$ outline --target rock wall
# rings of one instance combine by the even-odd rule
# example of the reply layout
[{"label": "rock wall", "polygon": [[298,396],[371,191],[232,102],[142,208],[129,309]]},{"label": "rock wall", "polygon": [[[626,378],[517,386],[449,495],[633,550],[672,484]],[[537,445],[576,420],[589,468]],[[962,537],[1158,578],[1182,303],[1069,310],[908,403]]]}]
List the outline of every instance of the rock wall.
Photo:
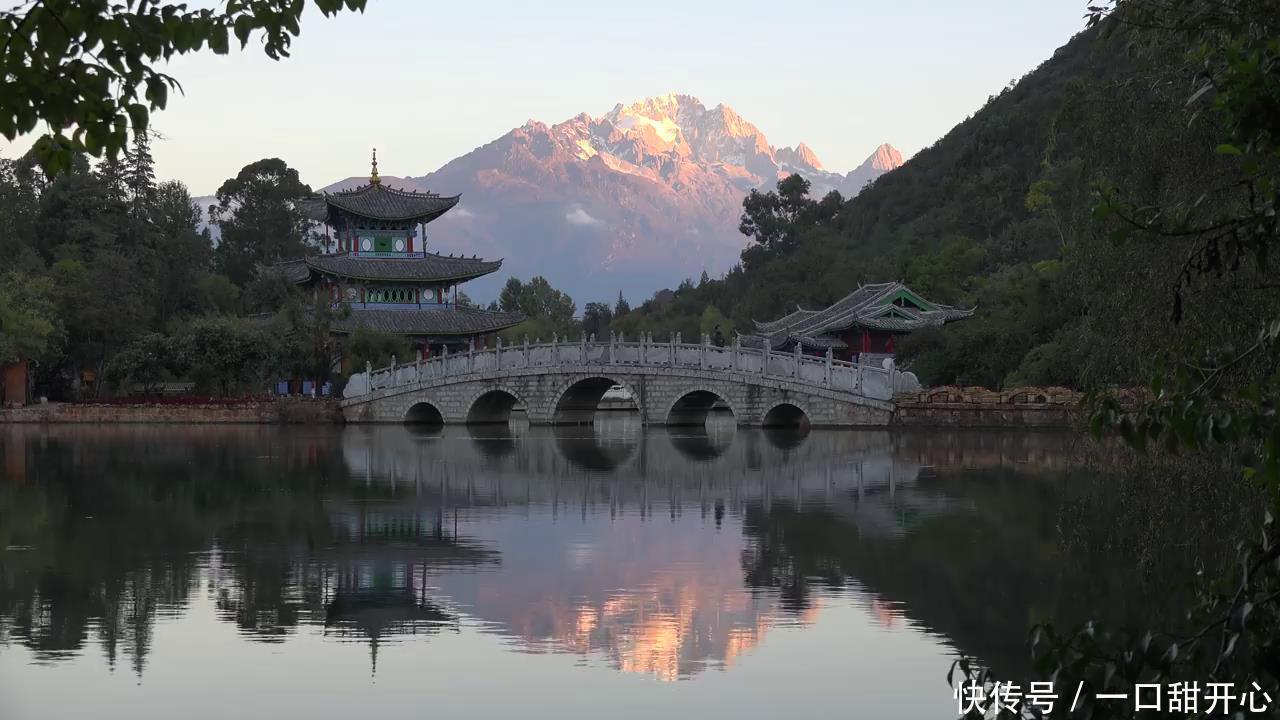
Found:
[{"label": "rock wall", "polygon": [[155,403],[125,404],[65,403],[50,403],[0,410],[0,423],[157,423],[180,424],[219,423],[253,423],[257,424],[278,423],[339,423],[344,422],[337,401],[285,398],[281,399],[232,403],[186,404]]},{"label": "rock wall", "polygon": [[979,387],[943,386],[895,396],[894,424],[902,426],[962,427],[1073,427],[1081,421],[1081,404],[1083,394],[1065,387],[1026,387],[1003,391],[994,391]]}]

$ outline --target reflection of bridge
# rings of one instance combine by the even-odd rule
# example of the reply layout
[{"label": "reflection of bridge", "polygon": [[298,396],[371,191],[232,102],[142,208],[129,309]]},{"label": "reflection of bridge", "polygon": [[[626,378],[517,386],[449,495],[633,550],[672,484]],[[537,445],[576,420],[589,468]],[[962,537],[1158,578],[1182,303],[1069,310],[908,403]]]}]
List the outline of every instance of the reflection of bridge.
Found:
[{"label": "reflection of bridge", "polygon": [[647,338],[637,342],[581,340],[575,343],[561,342],[486,349],[354,374],[344,390],[343,413],[350,422],[505,423],[513,407],[524,406],[533,424],[577,424],[590,422],[604,393],[617,384],[631,391],[643,423],[661,425],[701,425],[714,405],[727,404],[739,425],[777,425],[872,426],[888,424],[894,391],[919,387],[911,374],[822,357],[773,353],[768,348],[716,347],[703,340],[702,344],[658,343]]}]

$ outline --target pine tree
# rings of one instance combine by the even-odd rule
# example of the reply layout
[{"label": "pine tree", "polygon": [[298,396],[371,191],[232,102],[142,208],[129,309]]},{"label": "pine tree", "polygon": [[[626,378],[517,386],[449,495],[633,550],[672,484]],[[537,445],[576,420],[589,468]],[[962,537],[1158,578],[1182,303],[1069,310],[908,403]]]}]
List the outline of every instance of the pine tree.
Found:
[{"label": "pine tree", "polygon": [[150,140],[146,131],[135,134],[132,147],[125,153],[124,172],[124,181],[130,197],[133,214],[142,214],[153,205],[156,193],[154,162],[150,149]]},{"label": "pine tree", "polygon": [[617,318],[631,311],[631,308],[623,296],[622,292],[620,289],[613,313],[613,317]]},{"label": "pine tree", "polygon": [[113,201],[123,202],[127,200],[125,176],[125,168],[118,157],[106,156],[97,167],[97,174],[106,188],[109,196]]}]

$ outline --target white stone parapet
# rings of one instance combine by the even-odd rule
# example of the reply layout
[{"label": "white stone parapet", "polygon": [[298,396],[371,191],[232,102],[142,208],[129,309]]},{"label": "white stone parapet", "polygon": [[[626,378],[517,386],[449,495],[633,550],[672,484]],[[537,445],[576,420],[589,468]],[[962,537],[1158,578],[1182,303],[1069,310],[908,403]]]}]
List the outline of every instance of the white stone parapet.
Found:
[{"label": "white stone parapet", "polygon": [[527,337],[522,345],[504,346],[499,342],[496,347],[450,355],[445,353],[429,359],[351,374],[343,391],[344,398],[357,399],[380,390],[415,385],[453,382],[478,374],[490,375],[533,368],[563,369],[566,374],[581,372],[584,367],[614,366],[651,369],[657,375],[665,368],[723,372],[726,379],[737,376],[784,379],[804,386],[885,401],[891,400],[895,390],[918,387],[912,374],[899,372],[896,368],[839,361],[830,356],[816,357],[741,347],[737,340],[729,347],[712,346],[706,336],[701,343],[655,342],[651,336],[632,343],[611,334],[607,342],[585,337],[576,342],[558,338],[549,343],[529,344]]}]

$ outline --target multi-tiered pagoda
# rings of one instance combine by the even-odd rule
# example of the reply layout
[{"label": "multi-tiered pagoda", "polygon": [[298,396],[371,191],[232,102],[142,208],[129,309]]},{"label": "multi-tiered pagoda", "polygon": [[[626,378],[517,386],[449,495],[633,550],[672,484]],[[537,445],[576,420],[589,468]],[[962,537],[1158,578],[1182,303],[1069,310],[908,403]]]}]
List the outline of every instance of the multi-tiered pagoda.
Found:
[{"label": "multi-tiered pagoda", "polygon": [[338,332],[348,333],[360,327],[405,336],[422,356],[489,346],[495,333],[522,321],[519,315],[460,306],[457,301],[459,284],[497,271],[502,262],[427,252],[425,226],[459,203],[459,196],[445,197],[434,193],[401,190],[384,186],[379,178],[375,151],[369,183],[351,190],[322,194],[303,204],[304,213],[325,225],[326,241],[333,252],[277,264],[289,281],[328,294],[334,303],[345,303],[351,308],[350,317],[338,323]]}]

